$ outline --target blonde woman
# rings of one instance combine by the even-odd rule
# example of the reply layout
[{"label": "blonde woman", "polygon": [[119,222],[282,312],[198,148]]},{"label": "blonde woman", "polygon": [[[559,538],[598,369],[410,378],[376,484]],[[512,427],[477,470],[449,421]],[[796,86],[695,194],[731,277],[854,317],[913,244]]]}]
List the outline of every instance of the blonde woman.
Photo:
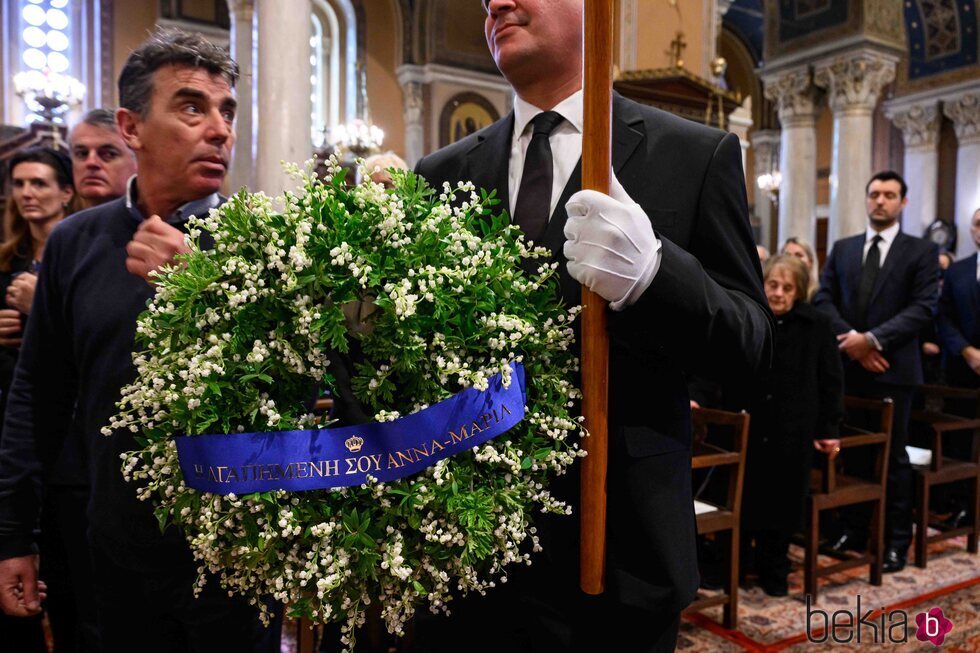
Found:
[{"label": "blonde woman", "polygon": [[809,274],[809,279],[804,300],[810,303],[819,287],[819,273],[816,255],[813,246],[807,241],[801,238],[795,237],[790,237],[785,242],[780,252],[782,254],[795,256],[803,262],[807,269]]}]

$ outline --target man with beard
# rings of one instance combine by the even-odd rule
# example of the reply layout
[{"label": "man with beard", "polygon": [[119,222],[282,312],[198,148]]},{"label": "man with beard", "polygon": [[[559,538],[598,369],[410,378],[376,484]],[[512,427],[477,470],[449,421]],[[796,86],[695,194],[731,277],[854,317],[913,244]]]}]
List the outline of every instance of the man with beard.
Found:
[{"label": "man with beard", "polygon": [[[820,288],[812,303],[831,318],[845,362],[845,392],[871,398],[891,398],[894,402],[894,417],[889,454],[886,511],[884,571],[891,574],[904,568],[912,535],[912,473],[906,449],[913,387],[923,382],[920,354],[919,332],[933,319],[937,303],[939,274],[937,245],[901,232],[899,218],[907,202],[907,184],[895,171],[875,173],[866,187],[866,209],[869,223],[865,233],[836,241],[824,267]],[[866,548],[870,510],[865,504],[842,512],[843,530],[829,544],[826,551],[833,554]],[[843,463],[859,473],[868,473],[871,461],[863,452],[852,452]]]},{"label": "man with beard", "polygon": [[420,161],[416,169],[434,186],[465,180],[498,192],[503,207],[532,242],[549,248],[559,266],[561,293],[568,305],[579,304],[581,283],[609,301],[609,452],[607,590],[601,598],[587,598],[578,590],[578,468],[552,489],[575,507],[575,518],[536,518],[544,553],[536,556],[530,569],[511,571],[507,584],[492,591],[486,599],[466,598],[450,620],[419,624],[419,647],[424,650],[449,650],[462,645],[473,651],[534,651],[607,650],[611,636],[638,651],[673,651],[681,612],[695,596],[698,580],[691,487],[691,428],[685,372],[749,379],[769,358],[771,327],[750,229],[738,138],[616,96],[613,103],[613,187],[610,195],[581,190],[582,120],[582,0],[482,0],[487,13],[484,33],[497,66],[516,91],[514,112],[490,126]]}]

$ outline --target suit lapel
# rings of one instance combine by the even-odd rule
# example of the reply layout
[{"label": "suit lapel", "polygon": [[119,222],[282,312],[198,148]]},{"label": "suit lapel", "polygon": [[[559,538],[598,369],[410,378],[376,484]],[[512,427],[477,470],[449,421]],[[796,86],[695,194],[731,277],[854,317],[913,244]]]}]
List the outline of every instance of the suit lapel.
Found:
[{"label": "suit lapel", "polygon": [[[580,295],[578,284],[568,277],[565,267],[566,262],[563,252],[563,246],[565,241],[564,228],[568,218],[565,206],[571,197],[581,189],[581,156],[561,195],[549,222],[542,244],[553,252],[553,260],[558,261],[563,296],[569,304],[578,304]],[[633,127],[637,124],[642,124],[642,115],[634,111],[628,103],[616,92],[613,106],[614,112],[612,128],[612,162],[614,170],[618,175],[639,145],[645,137],[642,131]]]},{"label": "suit lapel", "polygon": [[878,275],[871,295],[870,302],[873,303],[890,276],[898,265],[904,255],[904,251],[911,241],[904,233],[899,232],[890,247],[886,258]]},{"label": "suit lapel", "polygon": [[977,315],[980,310],[980,281],[978,281],[976,276],[977,264],[977,256],[980,254],[976,254],[969,258],[972,264],[969,266],[964,266],[962,274],[963,278],[962,287],[970,289],[970,304],[972,308],[973,315]]},{"label": "suit lapel", "polygon": [[458,178],[471,180],[477,188],[497,191],[497,196],[501,203],[495,213],[510,212],[509,191],[509,161],[514,122],[514,115],[512,111],[507,117],[493,124],[480,134],[477,142],[466,154],[466,168]]},{"label": "suit lapel", "polygon": [[845,249],[842,253],[841,262],[845,266],[844,275],[848,282],[848,287],[854,288],[856,293],[860,285],[860,281],[863,264],[863,247],[865,240],[863,235],[844,242]]}]

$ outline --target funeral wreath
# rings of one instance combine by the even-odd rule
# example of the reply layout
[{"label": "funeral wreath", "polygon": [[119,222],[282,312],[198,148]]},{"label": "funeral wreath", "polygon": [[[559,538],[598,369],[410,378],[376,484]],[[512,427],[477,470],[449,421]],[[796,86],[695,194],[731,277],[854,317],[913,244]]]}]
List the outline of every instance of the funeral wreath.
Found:
[{"label": "funeral wreath", "polygon": [[[390,188],[369,180],[347,187],[344,172],[332,159],[325,181],[290,165],[300,185],[277,200],[242,190],[208,215],[190,222],[190,253],[158,274],[156,295],[137,323],[136,381],[123,388],[118,414],[102,432],[114,438],[130,430],[138,449],[123,455],[123,472],[143,500],[153,501],[161,528],[179,527],[199,564],[198,588],[213,574],[223,587],[260,604],[266,595],[287,605],[292,616],[342,624],[342,639],[349,648],[370,604],[378,604],[388,631],[398,634],[418,608],[447,612],[453,596],[490,590],[507,575],[509,565],[529,564],[538,544],[533,523],[537,513],[569,513],[569,508],[549,493],[549,479],[566,471],[580,452],[581,423],[574,413],[577,397],[572,322],[577,310],[564,308],[556,296],[556,265],[542,262],[532,274],[522,270],[522,259],[542,259],[546,250],[529,247],[504,215],[495,215],[496,198],[467,184],[433,189],[411,172],[392,171]],[[361,406],[373,422],[394,422],[463,392],[484,391],[495,378],[505,386],[515,382],[513,363],[522,363],[526,374],[525,418],[502,435],[398,480],[380,482],[368,463],[363,484],[345,487],[236,493],[236,480],[339,475],[355,464],[341,460],[207,470],[203,475],[227,488],[223,493],[195,489],[179,463],[177,441],[216,434],[276,436],[283,431],[331,429],[335,424],[312,408],[324,390]],[[460,424],[474,433],[487,423]]]}]

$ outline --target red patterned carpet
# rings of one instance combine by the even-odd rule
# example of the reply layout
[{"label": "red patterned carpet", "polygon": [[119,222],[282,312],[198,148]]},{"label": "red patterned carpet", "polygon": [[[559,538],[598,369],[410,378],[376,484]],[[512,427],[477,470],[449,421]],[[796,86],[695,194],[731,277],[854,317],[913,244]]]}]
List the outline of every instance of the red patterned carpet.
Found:
[{"label": "red patterned carpet", "polygon": [[[924,570],[910,565],[902,572],[886,575],[880,587],[869,585],[866,568],[853,569],[822,581],[819,601],[811,607],[831,613],[842,610],[855,614],[857,595],[861,597],[861,615],[874,610],[869,619],[879,626],[877,630],[865,625],[860,629],[861,643],[857,643],[857,628],[837,630],[841,644],[830,639],[816,644],[807,638],[807,608],[802,593],[802,550],[793,546],[794,570],[790,577],[790,597],[773,599],[757,587],[740,590],[739,629],[733,632],[719,625],[721,610],[717,608],[686,616],[676,650],[686,653],[741,651],[765,652],[788,651],[912,651],[980,652],[980,556],[967,554],[964,538],[930,546],[929,566]],[[916,615],[938,606],[953,626],[940,647],[916,639]],[[822,617],[814,613],[811,622],[811,634],[814,639],[823,639]],[[903,610],[908,619],[907,642],[901,644],[903,616],[898,612]],[[885,629],[881,628],[883,607]]]}]

